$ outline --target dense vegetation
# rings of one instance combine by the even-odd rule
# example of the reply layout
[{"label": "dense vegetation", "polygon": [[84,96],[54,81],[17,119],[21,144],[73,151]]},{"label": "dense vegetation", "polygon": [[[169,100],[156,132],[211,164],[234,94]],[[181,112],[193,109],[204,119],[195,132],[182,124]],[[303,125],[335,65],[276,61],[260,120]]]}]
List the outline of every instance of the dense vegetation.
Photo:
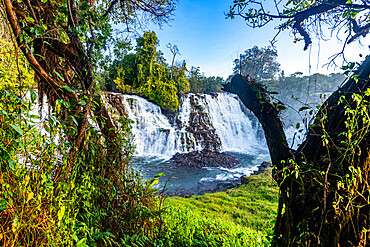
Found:
[{"label": "dense vegetation", "polygon": [[[281,192],[277,200],[277,186],[264,176],[258,182],[252,178],[249,184],[233,191],[185,199],[175,198],[168,205],[153,195],[152,187],[157,178],[143,182],[139,174],[131,169],[130,164],[133,148],[131,143],[130,122],[124,115],[117,119],[112,119],[104,103],[96,81],[97,73],[108,60],[102,56],[109,42],[117,43],[117,59],[105,74],[108,85],[124,92],[137,91],[169,111],[177,110],[179,95],[187,91],[204,92],[219,90],[222,78],[204,77],[197,68],[192,68],[187,76],[185,63],[167,65],[157,48],[158,40],[153,32],[147,32],[137,40],[135,53],[126,54],[120,50],[124,41],[113,38],[111,25],[121,23],[129,30],[150,19],[160,24],[168,21],[176,6],[176,1],[112,1],[37,0],[29,1],[1,0],[0,130],[0,244],[4,246],[42,246],[51,245],[74,246],[210,246],[260,245],[267,244],[286,246],[367,246],[370,237],[369,204],[370,80],[370,56],[364,62],[346,82],[320,107],[304,143],[296,150],[289,150],[278,113],[281,105],[270,102],[271,94],[262,83],[280,90],[283,96],[302,91],[303,82],[321,81],[320,90],[326,90],[325,76],[303,77],[296,73],[289,77],[273,78],[263,70],[258,82],[247,77],[237,76],[225,87],[229,92],[238,93],[244,104],[253,110],[263,126],[274,166],[273,175]],[[282,9],[276,1],[277,15],[271,15],[262,8],[264,2],[235,0],[230,10],[229,17],[240,15],[253,27],[262,26],[276,18],[284,21],[277,27],[280,31],[291,28],[304,39],[305,49],[312,43],[309,33],[324,21],[334,29],[340,27],[349,29],[346,44],[367,35],[369,28],[368,19],[369,1],[310,1],[289,1]],[[40,104],[46,96],[49,114],[40,121],[35,113],[36,97],[35,84]],[[277,205],[276,221],[271,240],[271,223]],[[294,81],[295,87],[286,87],[290,81]],[[338,75],[330,75],[330,79],[337,80]],[[175,57],[178,52],[170,46]]]},{"label": "dense vegetation", "polygon": [[189,81],[185,78],[186,66],[185,62],[178,62],[175,66],[171,67],[166,63],[161,52],[157,51],[158,41],[155,32],[145,32],[142,37],[136,38],[136,44],[135,53],[131,53],[125,54],[121,60],[115,59],[103,77],[103,84],[105,89],[111,91],[115,91],[123,93],[138,93],[159,105],[165,111],[176,111],[179,105],[179,96],[189,91]]},{"label": "dense vegetation", "polygon": [[150,32],[145,32],[142,37],[137,38],[136,43],[135,53],[130,52],[126,49],[122,48],[121,53],[127,53],[121,57],[123,58],[114,60],[107,70],[101,74],[102,88],[106,90],[124,93],[137,93],[157,104],[166,112],[172,112],[176,111],[179,105],[180,96],[188,92],[195,93],[221,92],[221,85],[225,81],[220,77],[206,77],[201,73],[199,68],[192,67],[189,72],[184,61],[174,61],[178,51],[177,46],[172,46],[168,44],[169,48],[176,47],[170,50],[174,52],[173,60],[171,65],[167,64],[161,51],[157,49],[159,42],[154,31]]},{"label": "dense vegetation", "polygon": [[[271,95],[260,82],[239,75],[235,76],[225,87],[227,91],[237,93],[242,101],[256,116],[263,127],[272,162],[275,168],[273,176],[278,183],[281,192],[272,246],[368,246],[370,237],[369,163],[370,119],[369,115],[370,79],[370,55],[356,68],[353,63],[346,66],[350,77],[324,102],[319,106],[308,129],[305,141],[295,150],[289,149],[279,114],[281,105],[271,101]],[[369,33],[369,1],[360,1],[356,0],[344,1],[339,0],[321,1],[308,0],[302,1],[274,1],[272,8],[266,1],[243,1],[235,0],[228,14],[230,18],[241,16],[251,28],[262,27],[275,20],[277,33],[290,29],[295,36],[295,41],[304,41],[304,51],[312,44],[312,37],[325,38],[326,32],[329,28],[329,35],[342,32],[346,35],[344,47]],[[333,59],[343,54],[343,50],[336,56]]]},{"label": "dense vegetation", "polygon": [[[150,245],[160,231],[160,210],[151,188],[152,181],[142,182],[139,175],[131,169],[129,163],[133,150],[130,138],[129,120],[124,117],[114,120],[110,118],[95,82],[95,70],[104,59],[100,54],[111,34],[109,20],[104,16],[108,13],[131,23],[147,13],[142,8],[157,7],[151,15],[160,17],[163,22],[173,10],[175,3],[169,1],[151,6],[146,4],[139,6],[133,2],[128,3],[121,9],[114,8],[115,3],[104,2],[95,7],[94,3],[67,1],[14,1],[6,0],[1,2],[1,59],[0,70],[2,74],[0,96],[0,246],[42,246],[49,245],[72,246],[115,246]],[[37,94],[29,87],[36,84],[40,102],[47,96],[48,114],[40,120],[37,111],[36,102]]]}]

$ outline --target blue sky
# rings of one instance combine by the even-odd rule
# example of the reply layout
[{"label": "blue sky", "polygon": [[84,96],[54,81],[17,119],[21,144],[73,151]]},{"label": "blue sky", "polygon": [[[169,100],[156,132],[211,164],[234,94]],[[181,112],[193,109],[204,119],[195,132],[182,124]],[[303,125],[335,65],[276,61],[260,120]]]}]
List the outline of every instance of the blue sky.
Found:
[{"label": "blue sky", "polygon": [[[156,32],[160,42],[160,49],[164,54],[167,62],[171,62],[172,55],[166,45],[169,43],[177,45],[181,54],[177,59],[186,61],[189,69],[192,66],[200,67],[201,71],[207,76],[221,76],[225,78],[232,73],[232,61],[237,57],[239,53],[256,45],[262,47],[269,45],[269,41],[275,36],[276,32],[273,25],[268,25],[260,29],[252,29],[247,26],[241,18],[236,18],[232,20],[226,19],[224,13],[228,11],[233,0],[180,0],[173,21],[168,25],[164,25],[161,29],[155,26],[149,27]],[[339,69],[321,67],[328,62],[328,57],[341,50],[341,45],[335,37],[326,42],[314,40],[313,45],[307,51],[303,51],[303,42],[294,44],[289,31],[285,31],[285,33],[280,34],[276,45],[278,52],[278,61],[281,65],[281,69],[284,70],[286,75],[299,71],[307,75],[319,72],[320,73],[328,74],[332,72],[339,72]],[[366,55],[370,53],[367,47],[360,47],[357,43],[347,47],[346,51],[346,55],[350,61],[360,61],[359,53]],[[361,40],[363,44],[368,44],[369,38]]]}]

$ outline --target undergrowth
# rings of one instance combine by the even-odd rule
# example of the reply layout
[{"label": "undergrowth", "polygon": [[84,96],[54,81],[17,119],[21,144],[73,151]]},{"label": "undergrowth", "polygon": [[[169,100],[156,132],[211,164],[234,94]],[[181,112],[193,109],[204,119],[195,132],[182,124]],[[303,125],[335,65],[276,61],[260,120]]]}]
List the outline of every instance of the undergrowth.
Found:
[{"label": "undergrowth", "polygon": [[121,132],[124,162],[119,162],[109,159],[104,142],[98,129],[87,127],[86,150],[75,151],[63,133],[67,130],[53,114],[47,115],[45,120],[40,122],[37,116],[32,115],[31,106],[35,104],[36,94],[32,91],[20,86],[13,88],[3,88],[0,93],[0,246],[150,246],[161,225],[158,215],[162,212],[157,207],[151,187],[142,181],[140,175],[132,170],[129,164],[132,148],[127,137],[130,129],[126,119],[121,119]]}]

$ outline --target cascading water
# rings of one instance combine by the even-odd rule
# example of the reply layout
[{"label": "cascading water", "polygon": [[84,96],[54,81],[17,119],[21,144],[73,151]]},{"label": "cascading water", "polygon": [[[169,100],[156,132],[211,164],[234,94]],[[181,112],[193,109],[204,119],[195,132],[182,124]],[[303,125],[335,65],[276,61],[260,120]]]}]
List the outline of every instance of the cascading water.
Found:
[{"label": "cascading water", "polygon": [[202,108],[206,110],[210,117],[217,134],[220,138],[222,143],[221,150],[224,151],[246,153],[254,153],[256,146],[259,146],[260,142],[257,137],[257,130],[252,127],[252,120],[242,111],[239,100],[236,95],[221,93],[216,96],[209,95],[204,95],[204,98],[200,98],[198,99],[202,106]]},{"label": "cascading water", "polygon": [[[215,94],[186,94],[181,99],[181,104],[177,114],[171,120],[161,113],[160,107],[138,96],[132,95],[121,95],[121,101],[129,118],[133,120],[132,131],[134,138],[135,152],[134,167],[142,172],[144,179],[152,177],[159,173],[164,173],[167,177],[159,179],[159,187],[163,187],[168,177],[174,177],[167,186],[168,191],[180,191],[180,194],[189,193],[197,193],[211,188],[219,183],[239,179],[241,175],[250,174],[263,161],[270,160],[264,140],[258,137],[258,130],[253,123],[254,119],[242,110],[241,103],[236,95],[221,93]],[[241,164],[232,169],[220,168],[196,168],[173,165],[168,159],[178,152],[184,153],[205,149],[227,152],[231,154],[241,161]]]},{"label": "cascading water", "polygon": [[256,130],[252,128],[252,120],[241,110],[240,103],[235,95],[220,93],[215,95],[204,94],[200,95],[189,94],[182,97],[181,101],[182,103],[172,125],[168,118],[161,113],[160,107],[138,96],[132,95],[123,95],[122,105],[124,105],[129,118],[134,121],[132,130],[137,156],[154,156],[164,158],[169,158],[178,152],[188,152],[196,150],[201,150],[204,146],[201,141],[189,129],[191,127],[191,114],[196,111],[189,98],[194,97],[194,103],[203,112],[208,115],[211,127],[215,129],[215,131],[221,142],[221,151],[224,151],[253,154],[255,150],[260,148],[260,140],[258,140]]},{"label": "cascading water", "polygon": [[[132,133],[134,136],[134,142],[136,149],[136,156],[155,156],[165,158],[169,158],[176,153],[196,150],[200,150],[201,147],[190,133],[188,133],[185,129],[175,125],[171,125],[168,118],[161,113],[160,107],[138,96],[130,95],[123,95],[123,100],[122,102],[130,119],[133,120]],[[188,110],[184,108],[184,112],[183,115],[186,115]]]}]

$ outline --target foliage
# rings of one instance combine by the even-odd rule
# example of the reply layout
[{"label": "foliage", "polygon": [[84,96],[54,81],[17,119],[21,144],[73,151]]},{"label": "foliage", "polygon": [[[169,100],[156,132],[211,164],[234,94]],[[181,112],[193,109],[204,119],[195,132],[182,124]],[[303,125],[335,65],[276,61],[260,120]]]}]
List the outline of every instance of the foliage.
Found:
[{"label": "foliage", "polygon": [[[13,78],[23,78],[18,68],[14,77],[7,74],[5,84],[13,86],[0,91],[0,131],[1,135],[0,178],[0,215],[1,229],[0,242],[2,246],[28,245],[43,246],[48,245],[77,246],[117,246],[148,245],[160,226],[160,222],[157,216],[160,212],[155,204],[151,188],[142,183],[139,176],[129,166],[132,150],[129,120],[123,117],[114,122],[105,106],[95,83],[96,66],[106,61],[102,55],[112,31],[109,21],[109,13],[121,18],[119,20],[128,26],[139,16],[152,16],[154,21],[167,21],[175,6],[174,1],[156,2],[126,1],[117,11],[117,1],[104,1],[95,3],[94,1],[22,1],[2,0],[1,5],[5,10],[17,44],[34,70],[40,99],[46,97],[50,109],[45,121],[38,123],[28,113],[32,104],[25,99],[26,86],[18,81],[9,81]],[[30,92],[34,104],[35,93]]]},{"label": "foliage", "polygon": [[[358,243],[352,245],[361,246],[367,246],[369,235],[369,228],[367,218],[368,210],[365,208],[370,206],[369,191],[369,163],[368,153],[365,155],[368,157],[362,160],[357,156],[362,150],[362,142],[367,142],[370,126],[369,103],[370,89],[368,89],[362,94],[354,94],[351,96],[355,105],[346,101],[346,97],[342,96],[339,102],[345,104],[345,121],[346,131],[339,134],[340,138],[339,143],[330,136],[325,126],[325,117],[319,120],[324,133],[321,137],[323,146],[328,150],[322,162],[329,163],[326,170],[322,170],[320,167],[313,163],[302,165],[291,160],[289,162],[282,171],[283,180],[279,186],[283,188],[287,185],[288,181],[293,181],[291,186],[299,188],[302,192],[300,199],[310,203],[311,214],[306,216],[300,223],[298,231],[300,235],[294,242],[308,244],[321,245],[312,240],[312,235],[319,239],[323,244],[340,242],[343,235],[348,239],[347,232],[343,231],[342,227],[348,226],[348,224],[354,224],[350,227],[357,233]],[[329,231],[333,231],[336,239],[326,239],[323,236],[317,235],[317,229],[321,229],[325,234],[329,234]],[[283,196],[293,196],[290,193],[283,189]],[[324,195],[323,201],[319,202],[322,197],[322,192]],[[363,222],[362,225],[354,222]],[[332,164],[334,160],[336,165]]]},{"label": "foliage", "polygon": [[179,105],[179,96],[189,91],[189,84],[185,76],[186,66],[185,62],[174,64],[169,69],[169,65],[165,62],[162,52],[157,50],[158,42],[157,35],[153,32],[145,32],[142,37],[137,38],[136,53],[129,53],[125,55],[122,60],[115,60],[108,70],[105,77],[105,89],[113,91],[118,91],[122,93],[127,93],[138,92],[161,107],[164,111],[175,112]]},{"label": "foliage", "polygon": [[[32,105],[26,98],[25,91],[35,102],[36,94],[32,91],[28,91],[23,87],[0,91],[0,110],[2,114],[0,118],[0,168],[1,172],[0,179],[0,242],[2,246],[23,245],[42,245],[83,246],[137,244],[148,244],[156,229],[159,225],[158,214],[150,186],[144,186],[138,174],[134,173],[129,166],[121,166],[108,160],[102,138],[95,134],[99,130],[88,128],[88,142],[87,146],[91,152],[79,152],[72,156],[71,146],[63,133],[62,123],[57,120],[53,114],[47,116],[47,120],[39,123],[33,113]],[[131,156],[132,147],[127,137],[130,130],[126,119],[120,119],[122,134],[125,142],[121,144],[124,148],[127,159]]]},{"label": "foliage", "polygon": [[[328,27],[330,36],[340,33],[340,31],[344,31],[347,36],[344,43],[343,49],[348,44],[358,39],[362,36],[365,37],[368,33],[370,25],[369,23],[369,5],[370,1],[366,0],[350,0],[346,1],[340,0],[322,1],[310,0],[298,1],[292,0],[275,2],[269,6],[264,1],[244,0],[234,0],[229,12],[227,15],[230,19],[238,15],[246,21],[247,25],[253,28],[262,27],[277,19],[281,21],[276,27],[278,34],[283,30],[291,29],[295,37],[294,42],[303,40],[305,44],[304,49],[305,51],[312,42],[311,35],[314,34],[319,38],[326,40],[328,39],[324,27]],[[339,54],[344,54],[342,50]],[[300,37],[296,37],[298,33]],[[273,42],[275,41],[276,35]]]},{"label": "foliage", "polygon": [[[266,111],[257,114],[262,126],[272,123],[273,132],[265,129],[271,157],[276,168],[274,178],[278,181],[281,192],[275,229],[273,246],[367,246],[370,237],[369,224],[369,186],[368,182],[369,164],[369,151],[368,112],[370,79],[370,56],[367,56],[361,65],[353,72],[353,64],[346,67],[351,70],[351,76],[319,107],[315,118],[310,125],[304,142],[293,153],[286,145],[286,137],[280,135],[282,128],[280,119]],[[341,54],[347,44],[367,35],[369,30],[369,1],[343,1],[339,0],[323,1],[276,1],[268,7],[265,1],[243,1],[235,0],[228,17],[242,16],[250,27],[261,27],[274,20],[280,20],[276,27],[279,32],[291,28],[296,41],[303,40],[305,44],[304,51],[312,44],[311,36],[316,34],[318,38],[325,38],[325,27],[329,27],[330,35],[339,34],[344,31],[347,36]],[[249,108],[255,109],[263,104],[265,109],[271,109],[271,104],[266,101]],[[233,92],[240,84],[235,79],[235,83],[227,86]],[[244,103],[250,105],[246,94],[240,93]],[[338,55],[332,57],[332,63]],[[243,85],[248,88],[249,84]]]},{"label": "foliage", "polygon": [[5,18],[5,13],[3,9],[4,8],[0,8],[0,14],[1,18],[0,25],[0,57],[1,61],[0,68],[0,90],[6,88],[17,86],[30,86],[35,87],[35,84],[33,78],[34,77],[33,72],[29,65],[26,61],[25,58],[19,50],[20,49],[13,47],[16,45],[12,42],[12,38],[10,30]]},{"label": "foliage", "polygon": [[255,47],[245,50],[244,54],[240,54],[240,58],[234,60],[234,69],[233,67],[234,75],[238,73],[244,76],[248,75],[252,78],[258,81],[262,82],[267,81],[271,81],[276,76],[280,69],[280,64],[276,60],[278,55],[276,51],[269,47],[264,47],[260,48],[257,46],[253,46]]},{"label": "foliage", "polygon": [[165,235],[161,240],[162,246],[268,246],[276,211],[278,198],[278,191],[276,183],[271,179],[271,168],[263,174],[255,176],[251,176],[248,184],[235,189],[220,193],[208,194],[201,196],[193,196],[189,198],[172,198],[168,199],[168,208],[164,219]]},{"label": "foliage", "polygon": [[163,110],[172,112],[176,111],[179,105],[178,97],[177,92],[177,88],[173,85],[172,81],[167,81],[166,78],[167,74],[166,68],[157,64],[154,64],[154,68],[152,71],[152,76],[146,79],[146,82],[142,86],[138,88],[138,92],[141,93],[152,101],[159,105]]},{"label": "foliage", "polygon": [[114,60],[111,66],[109,66],[106,74],[105,74],[103,79],[106,90],[111,91],[116,91],[121,89],[117,88],[118,84],[115,83],[115,80],[118,79],[124,84],[135,88],[138,86],[137,73],[138,75],[136,59],[136,54],[131,53],[124,55],[123,60]]},{"label": "foliage", "polygon": [[192,67],[187,76],[190,86],[190,92],[195,93],[204,93],[217,92],[221,92],[221,86],[224,82],[223,78],[211,76],[212,77],[207,77],[202,74],[199,67]]},{"label": "foliage", "polygon": [[187,93],[190,91],[190,87],[188,79],[186,77],[187,68],[186,67],[186,63],[187,62],[183,61],[175,64],[171,67],[172,79],[175,83],[175,85],[177,89],[178,95],[182,95]]}]

